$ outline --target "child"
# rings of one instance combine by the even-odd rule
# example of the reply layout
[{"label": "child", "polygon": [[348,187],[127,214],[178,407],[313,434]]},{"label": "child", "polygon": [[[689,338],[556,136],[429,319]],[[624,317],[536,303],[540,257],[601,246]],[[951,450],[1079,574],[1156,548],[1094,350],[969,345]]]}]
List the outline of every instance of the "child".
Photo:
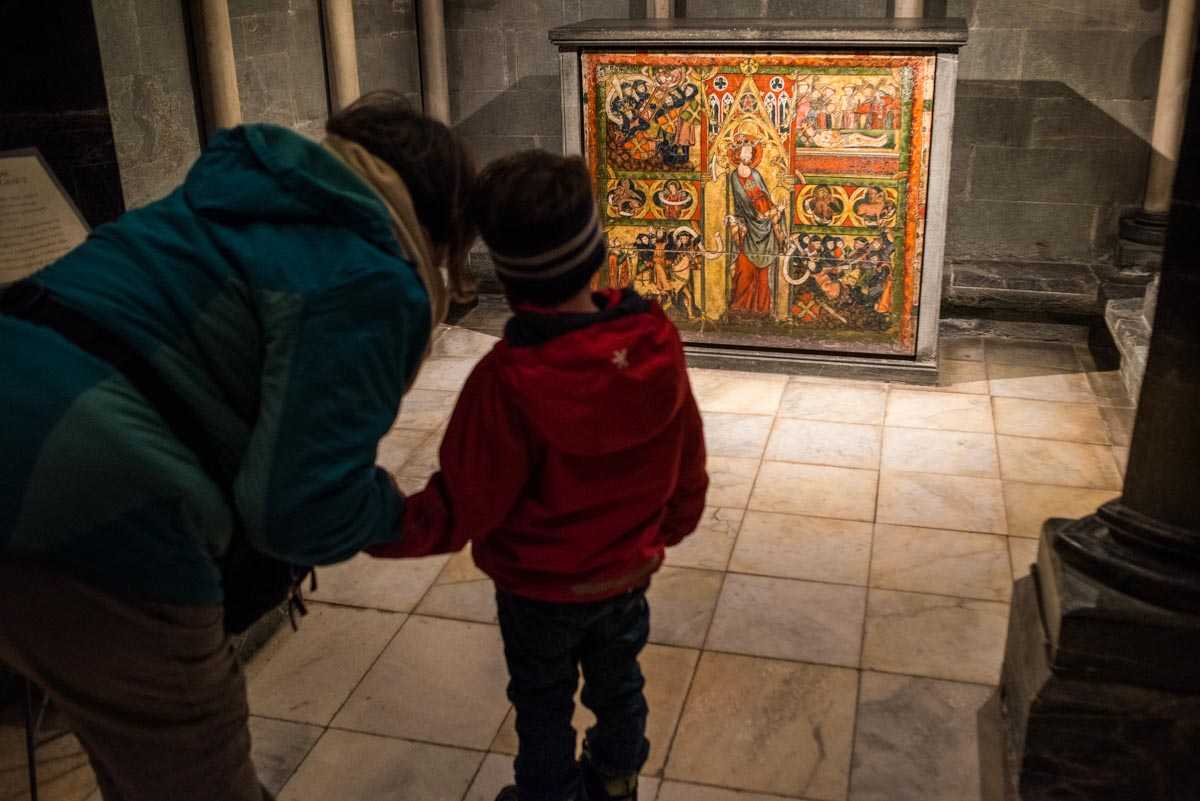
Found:
[{"label": "child", "polygon": [[[455,551],[472,541],[474,560],[497,584],[497,602],[520,744],[515,764],[516,785],[504,789],[496,801],[600,801],[637,799],[637,776],[648,755],[644,682],[637,659],[648,638],[649,614],[645,592],[668,547],[692,532],[700,519],[708,483],[701,420],[690,389],[678,333],[659,307],[626,289],[591,293],[588,284],[607,256],[588,173],[581,159],[530,150],[496,161],[482,172],[472,209],[514,312],[502,340],[476,367],[464,386],[440,448],[441,469],[424,490],[408,499],[400,541],[370,550],[375,556],[414,556]],[[571,722],[580,667],[584,678],[582,700],[598,718],[586,737],[581,763],[575,757],[576,737]]]}]

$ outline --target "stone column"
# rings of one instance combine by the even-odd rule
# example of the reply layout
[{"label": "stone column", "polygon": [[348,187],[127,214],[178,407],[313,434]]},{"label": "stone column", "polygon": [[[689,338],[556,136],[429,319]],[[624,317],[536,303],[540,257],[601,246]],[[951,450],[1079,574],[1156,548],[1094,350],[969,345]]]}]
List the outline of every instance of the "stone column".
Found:
[{"label": "stone column", "polygon": [[647,18],[653,19],[657,18],[666,19],[674,16],[674,4],[673,0],[646,0],[647,10],[646,9]]},{"label": "stone column", "polygon": [[897,18],[919,18],[924,16],[924,0],[895,0],[894,16]]},{"label": "stone column", "polygon": [[205,126],[210,134],[217,129],[237,126],[242,120],[228,4],[227,0],[200,0],[192,5],[197,54],[200,70],[200,88],[205,111]]},{"label": "stone column", "polygon": [[428,115],[450,125],[449,89],[444,7],[442,0],[419,0],[418,7],[419,43],[423,112]]},{"label": "stone column", "polygon": [[322,0],[322,10],[326,44],[326,62],[331,108],[331,112],[339,111],[361,95],[358,70],[353,7],[352,0]]},{"label": "stone column", "polygon": [[1164,239],[1183,127],[1195,38],[1196,0],[1169,0],[1164,32],[1163,48],[1151,141],[1152,149],[1143,206],[1139,211],[1121,221],[1120,232],[1122,239],[1146,245],[1163,246]]},{"label": "stone column", "polygon": [[1191,93],[1170,213],[1152,338],[1123,495],[1082,520],[1047,520],[1032,575],[1015,584],[1001,687],[979,716],[984,799],[1030,801],[1075,798],[1103,801],[1177,801],[1200,798],[1200,512],[1195,476],[1200,456],[1200,350],[1200,273],[1194,269],[1195,252],[1200,243],[1200,95]]}]

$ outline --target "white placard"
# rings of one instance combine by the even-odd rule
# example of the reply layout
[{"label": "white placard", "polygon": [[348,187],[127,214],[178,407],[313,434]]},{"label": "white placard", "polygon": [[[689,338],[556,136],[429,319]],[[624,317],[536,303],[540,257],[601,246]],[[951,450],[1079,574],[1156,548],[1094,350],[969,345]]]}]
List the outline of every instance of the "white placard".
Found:
[{"label": "white placard", "polygon": [[89,228],[36,149],[0,152],[0,286],[17,281],[64,255],[86,239]]}]

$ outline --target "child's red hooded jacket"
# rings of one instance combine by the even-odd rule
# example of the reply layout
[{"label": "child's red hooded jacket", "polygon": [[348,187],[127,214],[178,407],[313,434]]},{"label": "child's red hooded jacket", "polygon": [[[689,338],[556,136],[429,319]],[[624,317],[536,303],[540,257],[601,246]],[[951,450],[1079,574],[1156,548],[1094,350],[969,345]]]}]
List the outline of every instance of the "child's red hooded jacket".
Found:
[{"label": "child's red hooded jacket", "polygon": [[701,420],[690,388],[678,333],[659,307],[628,291],[597,294],[599,313],[579,314],[519,310],[506,329],[505,338],[478,364],[464,386],[440,448],[441,469],[424,490],[407,500],[401,538],[368,550],[375,556],[416,556],[460,550],[470,540],[475,561],[503,590],[534,599],[556,602],[583,602],[610,598],[646,583],[662,562],[664,549],[693,531],[701,517],[708,482]]}]

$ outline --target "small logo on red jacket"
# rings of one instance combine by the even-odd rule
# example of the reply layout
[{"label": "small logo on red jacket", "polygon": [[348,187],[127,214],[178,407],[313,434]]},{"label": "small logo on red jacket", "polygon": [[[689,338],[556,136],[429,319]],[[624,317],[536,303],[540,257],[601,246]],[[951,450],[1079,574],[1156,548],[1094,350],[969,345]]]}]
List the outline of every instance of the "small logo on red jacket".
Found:
[{"label": "small logo on red jacket", "polygon": [[629,367],[628,356],[627,357],[628,349],[621,349],[617,350],[614,350],[611,362],[619,369],[624,369]]}]

